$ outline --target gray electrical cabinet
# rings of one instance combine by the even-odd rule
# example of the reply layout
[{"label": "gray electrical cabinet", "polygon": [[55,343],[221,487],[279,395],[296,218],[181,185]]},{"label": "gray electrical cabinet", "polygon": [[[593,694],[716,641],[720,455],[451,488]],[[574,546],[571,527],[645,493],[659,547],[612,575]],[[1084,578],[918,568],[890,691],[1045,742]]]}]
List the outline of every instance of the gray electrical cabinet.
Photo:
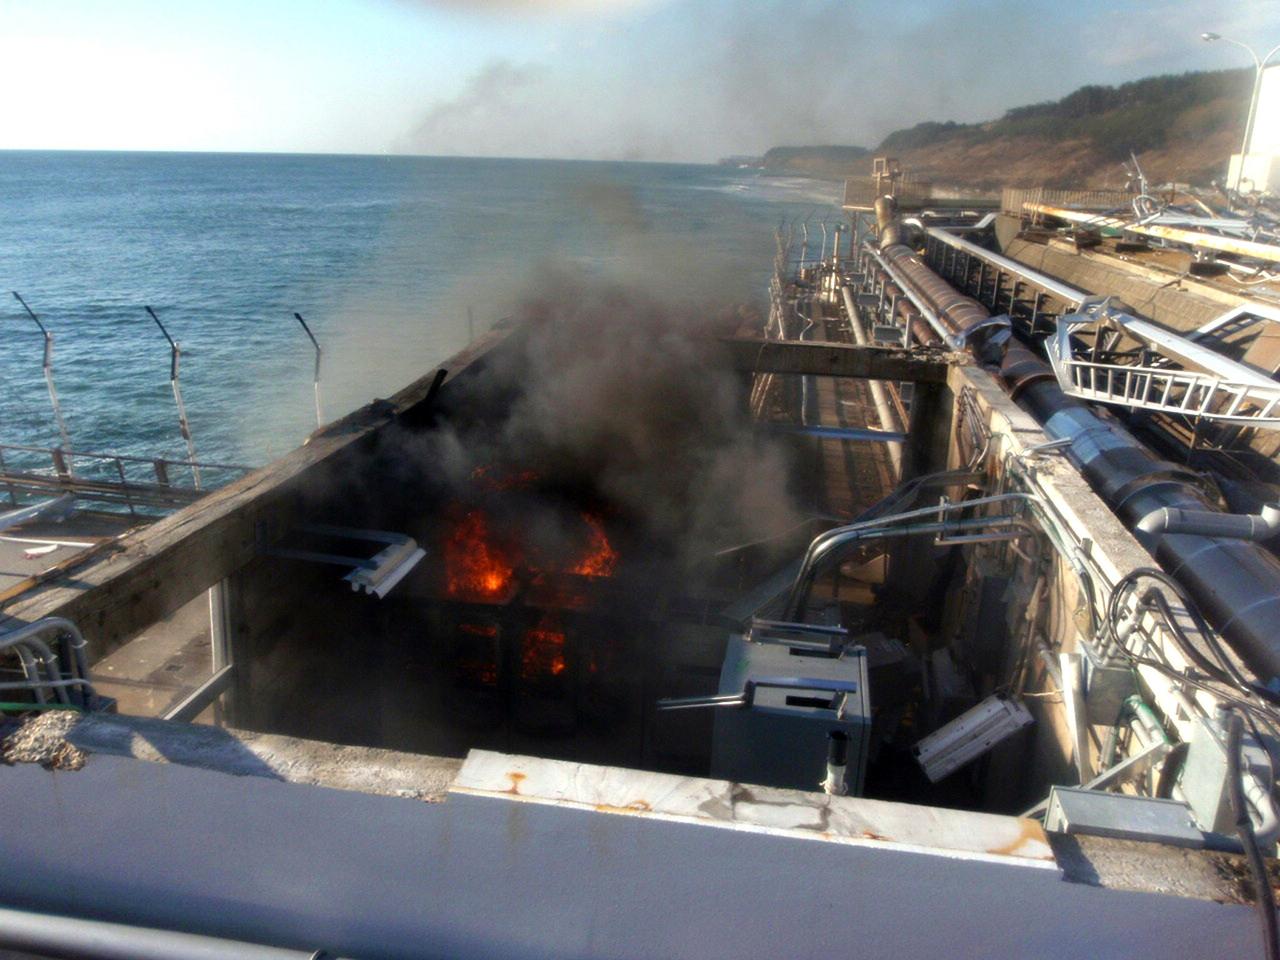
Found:
[{"label": "gray electrical cabinet", "polygon": [[[712,749],[712,777],[738,782],[813,791],[820,789],[826,774],[828,733],[841,730],[849,737],[845,785],[850,796],[862,794],[872,727],[866,653],[862,646],[847,646],[836,657],[779,642],[756,642],[737,635],[730,638],[720,677],[719,692],[723,695],[741,694],[751,684],[756,685],[749,706],[716,708]],[[786,686],[769,686],[781,680]]]}]

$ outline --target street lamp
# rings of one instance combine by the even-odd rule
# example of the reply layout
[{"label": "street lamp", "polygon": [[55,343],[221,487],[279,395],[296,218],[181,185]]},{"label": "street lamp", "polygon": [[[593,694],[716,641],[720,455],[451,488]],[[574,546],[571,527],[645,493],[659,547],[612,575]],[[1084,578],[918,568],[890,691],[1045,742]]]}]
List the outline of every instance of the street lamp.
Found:
[{"label": "street lamp", "polygon": [[1201,39],[1207,42],[1222,40],[1245,49],[1251,56],[1255,64],[1255,75],[1250,106],[1246,122],[1240,162],[1237,168],[1234,189],[1239,194],[1241,180],[1251,140],[1264,69],[1273,55],[1280,51],[1280,44],[1272,48],[1265,57],[1260,58],[1254,50],[1245,43],[1210,32],[1201,33]]}]

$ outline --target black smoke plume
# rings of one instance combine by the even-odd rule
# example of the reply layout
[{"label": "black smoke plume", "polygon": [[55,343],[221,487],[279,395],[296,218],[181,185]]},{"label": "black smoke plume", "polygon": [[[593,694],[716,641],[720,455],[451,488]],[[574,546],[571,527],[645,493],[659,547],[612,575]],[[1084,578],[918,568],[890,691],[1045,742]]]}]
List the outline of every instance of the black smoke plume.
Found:
[{"label": "black smoke plume", "polygon": [[[740,312],[711,310],[691,300],[667,301],[637,286],[548,271],[516,309],[512,339],[491,353],[482,370],[447,387],[446,418],[432,430],[414,437],[394,436],[385,451],[413,470],[428,473],[446,498],[473,499],[501,488],[507,513],[498,522],[518,524],[549,544],[574,538],[556,504],[565,499],[600,507],[606,516],[683,569],[693,569],[723,546],[775,536],[797,524],[797,513],[788,495],[789,458],[783,445],[759,435],[745,406],[741,378],[724,364],[714,335],[741,323]],[[515,484],[502,478],[533,478]]]}]

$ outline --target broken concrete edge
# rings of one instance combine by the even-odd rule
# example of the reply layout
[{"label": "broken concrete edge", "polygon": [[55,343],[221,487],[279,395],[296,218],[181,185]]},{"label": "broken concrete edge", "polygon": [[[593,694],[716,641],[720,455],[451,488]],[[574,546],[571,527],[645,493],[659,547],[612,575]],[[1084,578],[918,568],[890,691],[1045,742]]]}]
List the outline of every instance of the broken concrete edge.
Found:
[{"label": "broken concrete edge", "polygon": [[342,745],[278,735],[155,719],[57,710],[18,721],[0,721],[0,758],[5,764],[36,763],[56,771],[77,771],[96,754],[160,763],[170,763],[238,776],[254,776],[286,782],[430,802],[441,802],[463,762],[459,759],[407,753],[383,749]]}]

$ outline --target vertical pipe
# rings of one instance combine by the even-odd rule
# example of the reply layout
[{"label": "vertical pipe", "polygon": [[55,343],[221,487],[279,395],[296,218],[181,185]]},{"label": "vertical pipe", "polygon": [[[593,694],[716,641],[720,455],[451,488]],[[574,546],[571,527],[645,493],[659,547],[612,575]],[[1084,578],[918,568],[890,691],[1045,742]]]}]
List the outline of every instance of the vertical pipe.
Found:
[{"label": "vertical pipe", "polygon": [[[893,414],[884,382],[877,380],[868,380],[867,384],[872,398],[880,428],[887,431],[896,431],[901,428]],[[869,345],[869,338],[863,326],[852,288],[844,286],[841,291],[855,341],[860,346]],[[890,460],[895,477],[901,479],[903,448],[902,442],[886,442],[886,450]]]},{"label": "vertical pipe", "polygon": [[[232,663],[231,642],[231,619],[229,605],[229,580],[224,578],[209,588],[207,592],[209,607],[211,652],[211,677]],[[224,721],[222,703],[231,699],[232,694],[229,689],[220,697],[214,700],[213,707],[215,723],[220,724]]]}]

